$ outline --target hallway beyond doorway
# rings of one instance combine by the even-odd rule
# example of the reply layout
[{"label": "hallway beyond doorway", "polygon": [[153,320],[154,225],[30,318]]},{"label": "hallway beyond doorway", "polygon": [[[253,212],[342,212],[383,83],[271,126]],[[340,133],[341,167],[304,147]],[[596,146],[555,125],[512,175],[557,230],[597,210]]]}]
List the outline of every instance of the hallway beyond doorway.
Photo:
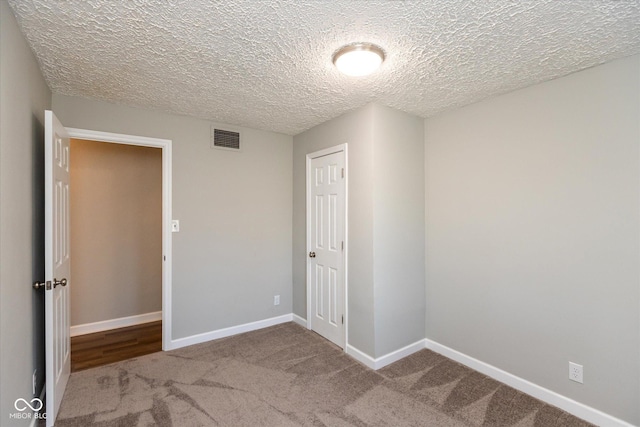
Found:
[{"label": "hallway beyond doorway", "polygon": [[162,351],[162,320],[138,325],[95,333],[71,337],[71,372],[83,370],[156,352]]}]

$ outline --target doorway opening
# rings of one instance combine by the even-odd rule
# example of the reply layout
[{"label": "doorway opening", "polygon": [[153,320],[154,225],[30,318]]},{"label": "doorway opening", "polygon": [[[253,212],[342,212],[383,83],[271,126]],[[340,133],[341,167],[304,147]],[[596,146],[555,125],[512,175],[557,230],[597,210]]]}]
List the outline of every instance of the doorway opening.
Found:
[{"label": "doorway opening", "polygon": [[73,285],[70,294],[71,372],[160,351],[162,347],[161,321],[162,317],[162,152],[161,148],[110,143],[72,138],[70,142],[70,223]]},{"label": "doorway opening", "polygon": [[74,284],[71,306],[71,370],[79,370],[166,349],[170,342],[171,318],[170,314],[171,276],[171,141],[159,139],[67,128],[71,141],[71,250],[73,261],[71,265]]}]

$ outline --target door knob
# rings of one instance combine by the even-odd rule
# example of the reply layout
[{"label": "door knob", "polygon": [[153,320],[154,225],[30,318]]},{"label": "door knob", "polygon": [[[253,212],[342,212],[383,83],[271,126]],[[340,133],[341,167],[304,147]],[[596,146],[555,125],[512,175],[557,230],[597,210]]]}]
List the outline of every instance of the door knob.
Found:
[{"label": "door knob", "polygon": [[53,281],[54,282],[50,281],[42,282],[38,281],[33,284],[33,288],[37,290],[43,289],[50,290],[52,289],[52,285],[53,283],[53,289],[59,285],[64,286],[68,285],[67,284],[67,279],[65,278],[58,280],[54,278]]},{"label": "door knob", "polygon": [[50,281],[46,282],[42,282],[38,281],[33,284],[33,288],[37,290],[44,289],[51,289],[51,283]]},{"label": "door knob", "polygon": [[54,288],[60,285],[62,286],[66,286],[67,284],[67,280],[68,279],[64,278],[59,281],[58,280],[54,278],[53,283],[53,288]]},{"label": "door knob", "polygon": [[310,252],[309,255],[310,258],[314,258],[316,257],[316,253],[314,252]]}]

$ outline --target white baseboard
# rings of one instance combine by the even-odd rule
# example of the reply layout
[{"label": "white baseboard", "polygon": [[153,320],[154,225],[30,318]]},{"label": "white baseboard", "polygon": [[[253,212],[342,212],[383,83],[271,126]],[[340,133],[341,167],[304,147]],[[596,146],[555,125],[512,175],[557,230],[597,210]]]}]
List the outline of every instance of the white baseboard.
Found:
[{"label": "white baseboard", "polygon": [[293,313],[283,315],[271,318],[235,326],[199,334],[183,338],[173,340],[170,342],[167,350],[173,350],[191,345],[198,344],[238,334],[256,330],[279,324],[293,321]]},{"label": "white baseboard", "polygon": [[425,348],[425,340],[423,339],[387,354],[376,359],[376,370],[384,367],[390,364],[400,360]]},{"label": "white baseboard", "polygon": [[376,363],[374,358],[354,347],[347,343],[346,348],[346,353],[358,361],[371,369],[376,369],[375,367]]},{"label": "white baseboard", "polygon": [[162,320],[162,311],[153,312],[139,315],[125,317],[103,321],[73,326],[70,327],[70,335],[71,337],[120,328]]},{"label": "white baseboard", "polygon": [[380,369],[388,365],[404,358],[412,354],[425,348],[425,340],[423,339],[375,359],[351,345],[347,345],[346,352],[355,359],[359,361],[369,368],[376,370]]},{"label": "white baseboard", "polygon": [[293,314],[293,322],[294,322],[306,328],[307,328],[307,323],[306,319],[303,318],[294,313]]},{"label": "white baseboard", "polygon": [[588,406],[516,376],[458,351],[428,339],[424,339],[425,347],[486,375],[534,397],[544,402],[557,407],[569,413],[596,425],[600,426],[615,427],[633,427],[633,425],[596,409]]}]

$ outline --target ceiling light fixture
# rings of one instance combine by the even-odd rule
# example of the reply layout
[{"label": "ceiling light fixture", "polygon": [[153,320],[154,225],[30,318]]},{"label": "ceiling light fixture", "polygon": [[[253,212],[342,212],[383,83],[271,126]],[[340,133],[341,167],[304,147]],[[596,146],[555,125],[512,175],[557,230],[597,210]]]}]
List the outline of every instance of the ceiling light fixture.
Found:
[{"label": "ceiling light fixture", "polygon": [[379,47],[370,43],[357,43],[348,45],[342,47],[333,54],[333,62],[337,69],[343,73],[350,76],[363,76],[371,74],[381,65],[385,58],[384,51]]}]

